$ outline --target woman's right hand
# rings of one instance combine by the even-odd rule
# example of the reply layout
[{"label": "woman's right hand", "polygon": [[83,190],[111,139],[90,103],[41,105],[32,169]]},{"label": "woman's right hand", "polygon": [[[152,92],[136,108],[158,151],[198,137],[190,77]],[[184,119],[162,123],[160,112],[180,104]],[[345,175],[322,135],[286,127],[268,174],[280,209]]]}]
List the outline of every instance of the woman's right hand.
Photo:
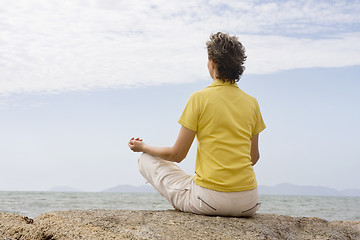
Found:
[{"label": "woman's right hand", "polygon": [[135,140],[134,136],[133,138],[131,138],[128,144],[129,148],[134,152],[143,152],[144,144],[143,139],[137,138]]}]

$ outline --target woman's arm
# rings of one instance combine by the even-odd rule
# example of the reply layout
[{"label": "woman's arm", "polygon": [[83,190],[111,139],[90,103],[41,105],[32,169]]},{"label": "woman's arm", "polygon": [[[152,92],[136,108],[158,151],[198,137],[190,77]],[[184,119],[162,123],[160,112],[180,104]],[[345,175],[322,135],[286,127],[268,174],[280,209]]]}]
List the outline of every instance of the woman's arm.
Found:
[{"label": "woman's arm", "polygon": [[252,136],[251,141],[251,153],[250,153],[252,165],[253,166],[255,165],[260,157],[258,146],[258,140],[259,134]]},{"label": "woman's arm", "polygon": [[154,147],[146,144],[139,138],[135,139],[133,138],[130,140],[128,145],[132,151],[137,152],[145,152],[169,161],[176,162],[181,162],[186,156],[191,146],[195,136],[196,132],[193,131],[182,126],[179,133],[178,137],[175,143],[172,147]]}]

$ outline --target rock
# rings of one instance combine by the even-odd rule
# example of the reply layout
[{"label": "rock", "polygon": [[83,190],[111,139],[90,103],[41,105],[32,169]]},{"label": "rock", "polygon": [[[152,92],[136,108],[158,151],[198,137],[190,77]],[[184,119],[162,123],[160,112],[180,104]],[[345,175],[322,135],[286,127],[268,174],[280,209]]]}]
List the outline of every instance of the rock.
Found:
[{"label": "rock", "polygon": [[198,215],[169,210],[163,211],[156,211],[106,210],[72,210],[70,211],[49,212],[32,219],[14,214],[0,213],[0,240],[31,239],[51,240],[62,239],[253,239],[338,239],[360,239],[360,221],[337,221],[331,222],[318,218],[300,218],[267,214],[258,214],[254,217],[248,218],[215,217]]}]

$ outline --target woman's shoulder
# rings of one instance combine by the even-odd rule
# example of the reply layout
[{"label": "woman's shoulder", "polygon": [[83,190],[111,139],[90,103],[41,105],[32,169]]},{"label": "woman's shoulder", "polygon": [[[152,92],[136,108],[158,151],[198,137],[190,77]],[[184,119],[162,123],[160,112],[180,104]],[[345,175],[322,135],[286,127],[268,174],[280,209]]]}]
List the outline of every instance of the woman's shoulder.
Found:
[{"label": "woman's shoulder", "polygon": [[255,102],[257,102],[257,99],[253,96],[249,94],[242,90],[243,89],[238,88],[240,94],[242,94],[242,96],[250,101]]},{"label": "woman's shoulder", "polygon": [[241,93],[242,91],[242,96],[241,100],[244,101],[246,101],[248,105],[255,108],[259,108],[259,106],[258,102],[256,98],[240,89]]},{"label": "woman's shoulder", "polygon": [[194,92],[190,95],[190,99],[191,98],[199,99],[207,97],[211,92],[211,89],[207,87],[205,88],[204,88],[200,90]]}]

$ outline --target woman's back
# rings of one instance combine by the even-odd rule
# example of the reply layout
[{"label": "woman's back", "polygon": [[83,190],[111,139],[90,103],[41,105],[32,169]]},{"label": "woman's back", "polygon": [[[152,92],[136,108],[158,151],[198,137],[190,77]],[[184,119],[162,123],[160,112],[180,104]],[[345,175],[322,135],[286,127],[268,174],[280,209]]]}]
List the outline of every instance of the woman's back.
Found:
[{"label": "woman's back", "polygon": [[233,84],[219,80],[215,80],[210,86],[202,90],[192,94],[184,111],[179,121],[180,124],[192,130],[197,132],[198,147],[196,164],[195,169],[196,174],[194,178],[197,184],[203,187],[219,191],[228,192],[241,191],[253,189],[257,186],[250,157],[251,141],[251,137],[261,131],[265,128],[256,99],[245,93],[234,82]]}]

